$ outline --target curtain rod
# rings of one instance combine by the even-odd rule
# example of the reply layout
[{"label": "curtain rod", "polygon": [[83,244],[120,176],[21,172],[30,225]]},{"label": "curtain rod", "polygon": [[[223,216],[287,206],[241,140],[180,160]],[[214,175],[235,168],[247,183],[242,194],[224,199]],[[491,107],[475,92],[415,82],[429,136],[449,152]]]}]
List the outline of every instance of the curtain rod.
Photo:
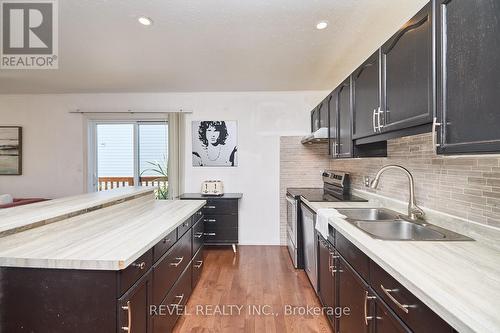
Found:
[{"label": "curtain rod", "polygon": [[78,109],[71,111],[68,112],[71,114],[154,114],[177,113],[192,113],[192,110],[185,109],[181,108],[177,109],[165,110],[158,110],[156,111],[152,110],[146,111],[148,110],[136,110],[130,109],[126,111],[90,111],[92,110],[86,111]]}]

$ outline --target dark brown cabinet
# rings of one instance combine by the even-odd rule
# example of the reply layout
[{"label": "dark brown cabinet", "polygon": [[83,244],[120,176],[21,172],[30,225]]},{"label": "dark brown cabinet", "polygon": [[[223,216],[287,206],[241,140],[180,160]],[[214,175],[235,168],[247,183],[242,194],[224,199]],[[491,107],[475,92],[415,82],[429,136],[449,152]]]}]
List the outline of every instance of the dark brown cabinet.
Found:
[{"label": "dark brown cabinet", "polygon": [[[336,281],[337,263],[337,256],[332,245],[331,245],[320,236],[319,240],[318,259],[319,263],[318,272],[318,282],[319,296],[322,303],[325,307],[334,309],[337,305],[337,294],[336,289],[337,285]],[[335,328],[335,317],[328,315],[328,318],[333,328]]]},{"label": "dark brown cabinet", "polygon": [[500,7],[500,2],[481,0],[474,1],[462,0],[436,0],[435,7],[437,22],[437,45],[438,79],[437,94],[438,124],[439,142],[438,152],[443,154],[464,153],[488,153],[500,151],[500,132],[497,127],[500,122],[500,113],[498,109],[500,102],[500,68],[499,64],[500,44],[500,23],[499,19]]},{"label": "dark brown cabinet", "polygon": [[195,193],[188,193],[178,196],[180,200],[206,200],[207,202],[202,211],[204,215],[202,220],[203,224],[203,236],[205,245],[232,245],[235,250],[239,240],[238,231],[238,219],[239,201],[243,195],[239,193],[227,193],[218,197],[210,197]]},{"label": "dark brown cabinet", "polygon": [[159,315],[153,316],[153,333],[165,333],[172,332],[178,319],[185,311],[185,306],[192,292],[192,268],[191,263],[184,271],[174,286],[159,305]]},{"label": "dark brown cabinet", "polygon": [[371,332],[373,320],[375,317],[374,302],[375,296],[372,294],[368,285],[349,265],[343,258],[340,258],[338,266],[339,282],[339,305],[342,307],[347,307],[351,310],[349,315],[344,315],[339,318],[338,324],[339,332]]},{"label": "dark brown cabinet", "polygon": [[[326,307],[332,307],[342,310],[342,314],[338,317],[328,317],[335,332],[399,333],[420,332],[450,333],[455,332],[447,323],[402,285],[375,263],[363,252],[339,232],[331,229],[328,241],[318,236],[318,279],[319,283],[318,294],[321,303]],[[348,308],[349,314],[345,315],[344,308]]]},{"label": "dark brown cabinet", "polygon": [[354,139],[370,136],[379,133],[380,123],[379,113],[380,109],[380,55],[378,50],[364,62],[352,75],[352,87],[353,105],[352,109],[353,123],[353,131],[352,135]]},{"label": "dark brown cabinet", "polygon": [[[0,332],[17,332],[21,331],[43,333],[66,332],[106,332],[167,333],[171,332],[179,316],[183,314],[184,307],[200,278],[203,268],[203,239],[194,237],[200,229],[192,230],[194,221],[199,221],[194,228],[199,228],[204,215],[196,213],[175,229],[123,270],[116,271],[108,270],[16,268],[0,267],[0,286],[4,287],[0,293]],[[177,240],[177,232],[183,235]],[[197,249],[196,253],[191,252],[193,248]]]},{"label": "dark brown cabinet", "polygon": [[352,135],[351,112],[351,79],[349,77],[336,88],[328,98],[329,103],[330,125],[330,134],[331,154],[333,158],[347,158],[352,157]]},{"label": "dark brown cabinet", "polygon": [[314,109],[311,112],[311,128],[312,132],[314,132],[321,128],[328,128],[329,122],[328,106],[328,102],[326,98]]},{"label": "dark brown cabinet", "polygon": [[409,328],[416,332],[450,332],[450,328],[448,324],[390,275],[379,266],[371,261],[370,264],[370,284],[373,289],[394,313],[405,322]]},{"label": "dark brown cabinet", "polygon": [[386,132],[399,130],[432,122],[433,112],[434,83],[433,40],[432,6],[430,2],[409,21],[389,40],[381,47],[382,105],[376,120],[380,120],[380,132]]},{"label": "dark brown cabinet", "polygon": [[119,323],[118,332],[149,332],[150,323],[149,306],[152,302],[151,301],[150,287],[151,283],[151,273],[148,273],[143,277],[125,294],[118,300],[118,321]]},{"label": "dark brown cabinet", "polygon": [[380,300],[376,299],[375,302],[375,311],[376,317],[372,320],[376,320],[374,333],[411,333],[412,331]]}]

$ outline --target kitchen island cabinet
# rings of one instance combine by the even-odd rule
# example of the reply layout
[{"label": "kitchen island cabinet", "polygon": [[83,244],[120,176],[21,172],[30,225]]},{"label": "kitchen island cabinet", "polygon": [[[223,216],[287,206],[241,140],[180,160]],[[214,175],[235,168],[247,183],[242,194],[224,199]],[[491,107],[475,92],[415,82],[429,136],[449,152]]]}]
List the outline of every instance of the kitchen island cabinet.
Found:
[{"label": "kitchen island cabinet", "polygon": [[124,202],[120,200],[110,206],[86,212],[43,226],[35,227],[0,238],[0,332],[35,332],[39,333],[76,332],[170,332],[179,316],[170,313],[180,314],[187,301],[200,276],[203,265],[203,237],[197,231],[203,223],[202,207],[205,201],[155,201],[151,190],[148,195]]}]

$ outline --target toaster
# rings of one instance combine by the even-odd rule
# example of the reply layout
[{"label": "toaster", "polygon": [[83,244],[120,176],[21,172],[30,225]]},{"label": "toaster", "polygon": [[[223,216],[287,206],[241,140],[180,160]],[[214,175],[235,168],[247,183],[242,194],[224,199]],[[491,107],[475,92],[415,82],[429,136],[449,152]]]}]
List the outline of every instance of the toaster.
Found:
[{"label": "toaster", "polygon": [[220,196],[224,194],[223,184],[222,181],[218,180],[207,180],[202,183],[201,190],[201,194],[205,196]]}]

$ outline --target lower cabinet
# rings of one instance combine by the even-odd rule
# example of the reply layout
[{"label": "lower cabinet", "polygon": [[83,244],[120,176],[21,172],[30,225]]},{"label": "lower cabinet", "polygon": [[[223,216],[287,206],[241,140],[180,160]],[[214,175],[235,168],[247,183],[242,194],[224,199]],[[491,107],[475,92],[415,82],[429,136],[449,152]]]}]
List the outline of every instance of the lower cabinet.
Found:
[{"label": "lower cabinet", "polygon": [[151,271],[144,276],[118,300],[118,321],[119,325],[118,330],[120,332],[149,332],[150,321],[149,310],[149,305],[152,301],[150,292],[151,288]]},{"label": "lower cabinet", "polygon": [[328,318],[335,333],[405,333],[416,332],[451,333],[456,331],[441,318],[429,308],[420,300],[369,258],[345,237],[336,230],[334,238],[331,234],[328,241],[319,236],[318,245],[318,258],[319,286],[318,295],[323,306],[336,308],[338,312],[342,312],[341,316]]},{"label": "lower cabinet", "polygon": [[349,315],[340,316],[338,324],[339,332],[356,332],[360,333],[367,332],[372,332],[371,327],[374,316],[374,297],[370,290],[369,286],[363,280],[347,263],[343,258],[340,258],[338,267],[339,279],[339,306],[350,308]]},{"label": "lower cabinet", "polygon": [[[325,240],[320,237],[319,239],[318,262],[319,260],[318,281],[319,296],[323,305],[328,308],[335,308],[337,305],[337,294],[336,290],[337,284],[337,268],[336,270],[338,256],[336,254],[333,247]],[[335,319],[334,315],[327,315],[331,325],[335,330]]]},{"label": "lower cabinet", "polygon": [[189,218],[122,270],[49,269],[4,267],[0,267],[0,332],[12,333],[23,332],[50,333],[82,332],[109,333],[167,333],[171,332],[177,320],[184,312],[185,306],[202,273],[203,267],[203,239],[200,235],[203,229],[202,214],[200,210]]},{"label": "lower cabinet", "polygon": [[166,333],[172,331],[178,319],[184,312],[187,301],[191,294],[193,286],[192,285],[192,265],[190,264],[184,271],[172,289],[158,307],[158,315],[154,316],[153,321],[153,333]]},{"label": "lower cabinet", "polygon": [[375,333],[411,333],[412,331],[381,301],[377,298],[375,301],[375,312],[376,316],[375,318],[376,322],[375,327]]}]

